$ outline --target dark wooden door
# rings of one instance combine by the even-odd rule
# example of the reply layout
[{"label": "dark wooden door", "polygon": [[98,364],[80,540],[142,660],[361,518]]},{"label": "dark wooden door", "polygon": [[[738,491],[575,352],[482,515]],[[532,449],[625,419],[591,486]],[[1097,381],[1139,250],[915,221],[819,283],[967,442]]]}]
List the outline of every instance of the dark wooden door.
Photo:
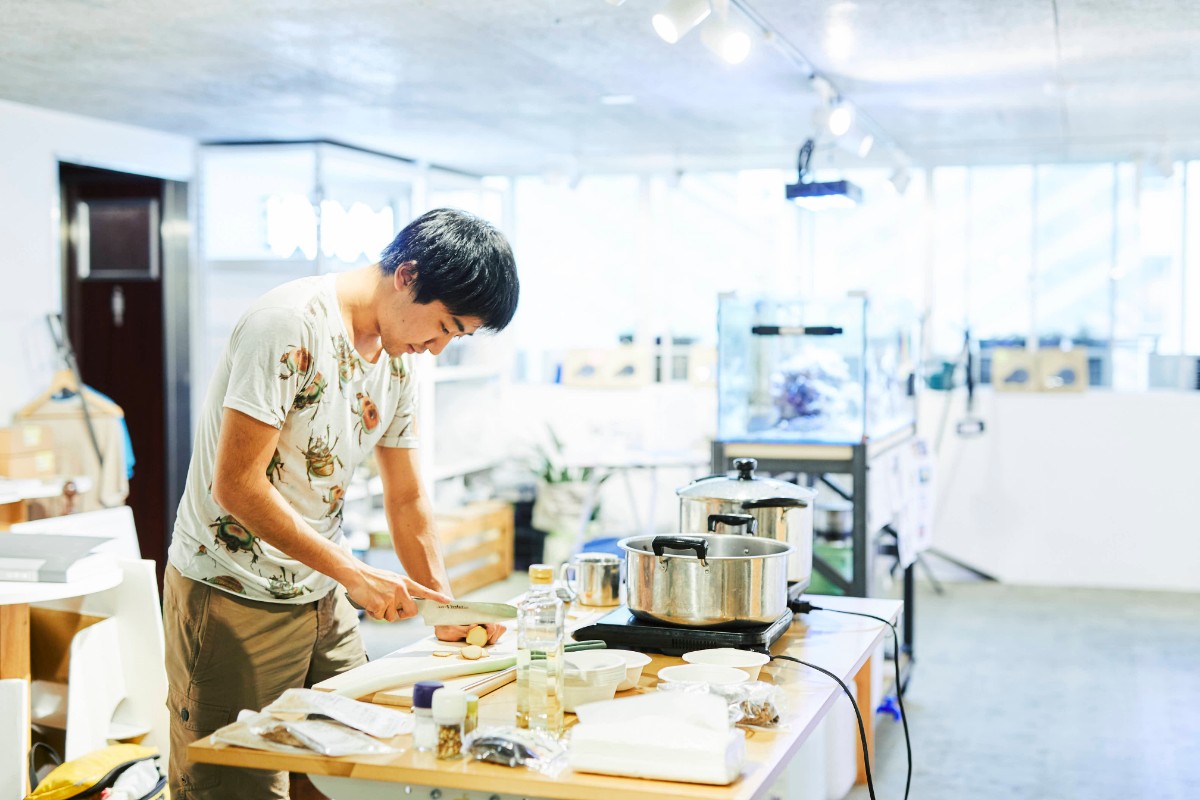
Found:
[{"label": "dark wooden door", "polygon": [[143,558],[156,560],[161,574],[175,508],[168,508],[166,425],[166,392],[162,220],[165,180],[67,164],[60,167],[64,238],[66,330],[74,347],[83,382],[115,400],[124,410],[135,460],[127,503],[133,511]]}]

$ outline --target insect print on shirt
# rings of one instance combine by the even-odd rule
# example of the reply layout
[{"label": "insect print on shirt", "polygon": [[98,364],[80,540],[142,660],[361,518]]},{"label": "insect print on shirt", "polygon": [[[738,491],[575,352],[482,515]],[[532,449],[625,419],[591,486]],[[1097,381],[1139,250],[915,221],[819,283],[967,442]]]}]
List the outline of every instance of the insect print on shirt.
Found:
[{"label": "insect print on shirt", "polygon": [[344,505],[345,493],[345,489],[340,485],[332,485],[322,497],[322,501],[326,503],[329,509],[326,516],[340,516]]},{"label": "insect print on shirt", "polygon": [[281,479],[284,471],[284,464],[279,450],[276,448],[266,470],[266,475],[272,484]]},{"label": "insect print on shirt", "polygon": [[358,443],[362,443],[364,434],[369,434],[377,428],[380,422],[380,416],[378,408],[368,395],[362,392],[358,392],[351,410],[356,416],[355,428],[358,433]]},{"label": "insect print on shirt", "polygon": [[301,346],[297,346],[287,351],[280,357],[279,361],[283,366],[280,376],[281,380],[286,380],[298,374],[306,376],[313,366],[313,358],[307,349]]},{"label": "insect print on shirt", "polygon": [[228,575],[218,575],[216,576],[203,579],[207,582],[221,587],[239,594],[245,594],[244,585],[235,577]]},{"label": "insect print on shirt", "polygon": [[307,587],[295,585],[295,572],[289,575],[284,567],[280,567],[280,576],[272,576],[268,578],[268,591],[274,598],[284,600],[294,598],[311,590]]},{"label": "insect print on shirt", "polygon": [[357,372],[365,372],[365,368],[360,358],[345,337],[339,335],[333,339],[334,352],[338,362],[338,372],[339,382],[343,390],[354,378]]},{"label": "insect print on shirt", "polygon": [[339,440],[337,436],[329,443],[330,429],[327,425],[325,437],[320,437],[314,433],[310,433],[307,449],[300,449],[305,458],[308,478],[311,487],[313,478],[327,478],[333,475],[337,466],[344,467],[343,461],[333,452]]},{"label": "insect print on shirt", "polygon": [[297,393],[294,399],[293,406],[293,410],[303,410],[318,404],[328,385],[320,372],[316,372],[315,376],[311,382]]},{"label": "insect print on shirt", "polygon": [[247,529],[233,517],[228,514],[217,518],[209,527],[215,529],[215,543],[222,545],[232,554],[240,552],[249,552],[251,556],[251,564],[257,563],[258,555],[263,552],[257,536]]}]

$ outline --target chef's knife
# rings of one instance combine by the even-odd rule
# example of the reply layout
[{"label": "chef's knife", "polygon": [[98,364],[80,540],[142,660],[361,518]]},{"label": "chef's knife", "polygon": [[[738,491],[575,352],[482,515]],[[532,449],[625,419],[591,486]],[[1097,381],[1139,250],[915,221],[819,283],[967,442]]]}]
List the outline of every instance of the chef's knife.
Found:
[{"label": "chef's knife", "polygon": [[496,603],[458,601],[445,604],[425,599],[415,599],[418,610],[427,625],[435,626],[466,625],[497,622],[503,623],[515,619],[518,610],[512,605]]}]

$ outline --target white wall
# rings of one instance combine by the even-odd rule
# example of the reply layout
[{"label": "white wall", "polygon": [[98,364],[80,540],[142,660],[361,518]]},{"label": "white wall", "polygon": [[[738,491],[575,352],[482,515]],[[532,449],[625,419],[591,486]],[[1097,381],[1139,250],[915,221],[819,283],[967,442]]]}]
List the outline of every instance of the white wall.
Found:
[{"label": "white wall", "polygon": [[[1160,392],[1126,394],[1103,391],[1066,395],[997,393],[987,390],[977,396],[976,413],[987,421],[986,434],[971,439],[956,437],[953,424],[963,415],[961,396],[955,396],[938,464],[934,546],[1005,581],[1022,584],[1200,591],[1200,512],[1197,505],[1200,470],[1200,393]],[[946,394],[927,391],[922,408],[922,432],[934,441]]]},{"label": "white wall", "polygon": [[63,161],[176,180],[190,181],[194,164],[194,142],[188,138],[0,101],[0,288],[0,375],[4,376],[0,400],[0,425],[7,424],[13,412],[40,393],[58,364],[44,316],[62,309],[62,282],[58,236],[59,213],[58,162]]}]

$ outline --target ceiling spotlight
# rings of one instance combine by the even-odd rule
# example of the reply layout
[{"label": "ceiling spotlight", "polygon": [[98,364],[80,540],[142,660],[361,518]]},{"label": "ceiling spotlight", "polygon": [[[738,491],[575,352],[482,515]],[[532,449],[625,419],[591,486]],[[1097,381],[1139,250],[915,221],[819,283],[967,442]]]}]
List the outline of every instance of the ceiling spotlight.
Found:
[{"label": "ceiling spotlight", "polygon": [[751,34],[742,27],[722,18],[714,16],[703,24],[700,34],[702,41],[707,48],[727,63],[734,65],[742,63],[748,56],[752,48]]},{"label": "ceiling spotlight", "polygon": [[671,44],[676,43],[694,27],[704,20],[710,13],[709,0],[670,0],[663,10],[652,17],[652,24],[655,30],[662,39]]},{"label": "ceiling spotlight", "polygon": [[818,131],[826,130],[835,137],[839,137],[847,133],[853,124],[855,115],[852,107],[841,101],[837,101],[829,105],[819,107],[814,113],[813,118]]},{"label": "ceiling spotlight", "polygon": [[830,108],[827,122],[829,130],[834,136],[841,136],[848,132],[854,120],[854,113],[852,108],[848,104],[839,101]]}]

